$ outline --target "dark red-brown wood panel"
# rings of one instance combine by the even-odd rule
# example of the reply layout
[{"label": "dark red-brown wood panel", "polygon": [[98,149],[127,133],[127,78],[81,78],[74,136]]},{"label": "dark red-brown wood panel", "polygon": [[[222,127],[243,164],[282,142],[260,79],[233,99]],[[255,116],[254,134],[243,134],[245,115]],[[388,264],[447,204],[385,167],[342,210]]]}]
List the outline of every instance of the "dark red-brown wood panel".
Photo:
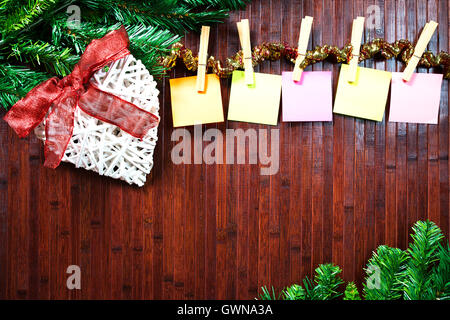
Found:
[{"label": "dark red-brown wood panel", "polygon": [[[436,222],[448,238],[450,225],[449,212],[449,152],[448,81],[443,81],[439,125],[380,123],[336,115],[333,123],[280,123],[276,128],[280,129],[280,171],[274,176],[260,176],[261,164],[173,165],[169,154],[175,143],[170,138],[173,131],[168,80],[160,83],[161,120],[153,170],[145,187],[141,189],[63,164],[56,171],[43,168],[43,147],[34,136],[20,141],[4,121],[0,121],[0,298],[117,299],[237,299],[254,298],[263,284],[279,289],[311,275],[318,264],[332,262],[342,266],[345,281],[363,281],[363,268],[372,251],[381,244],[405,248],[409,240],[410,226],[419,219],[430,219]],[[222,60],[240,49],[235,22],[243,18],[251,19],[251,39],[253,45],[268,41],[297,42],[301,18],[306,15],[314,15],[313,46],[325,43],[342,46],[350,40],[353,17],[366,14],[368,6],[377,5],[381,8],[382,27],[365,30],[364,40],[382,37],[390,41],[406,37],[415,42],[424,24],[431,18],[439,22],[438,37],[433,38],[429,48],[434,51],[449,50],[449,0],[309,0],[263,1],[254,0],[244,11],[232,13],[229,19],[211,30],[210,53]],[[83,289],[70,291],[66,287],[66,268],[73,264],[81,266]],[[269,126],[232,122],[204,126],[203,130],[214,128],[224,133],[228,129],[274,129]],[[256,71],[278,74],[293,67],[287,61],[264,62]],[[365,61],[365,67],[401,72],[402,63],[391,61]],[[339,66],[326,62],[307,69],[333,71],[333,88],[335,93]],[[226,114],[231,80],[221,80],[223,100]],[[198,48],[198,34],[190,33],[183,41],[195,52]],[[171,74],[172,78],[191,74],[180,66]],[[194,142],[207,145],[194,135],[194,128],[187,128]]]}]

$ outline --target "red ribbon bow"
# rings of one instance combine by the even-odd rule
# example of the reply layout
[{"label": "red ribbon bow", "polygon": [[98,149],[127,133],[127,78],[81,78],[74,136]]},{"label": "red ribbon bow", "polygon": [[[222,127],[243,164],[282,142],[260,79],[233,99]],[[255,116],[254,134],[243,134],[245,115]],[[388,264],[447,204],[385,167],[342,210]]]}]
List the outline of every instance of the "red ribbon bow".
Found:
[{"label": "red ribbon bow", "polygon": [[158,124],[159,118],[135,105],[109,93],[102,91],[88,82],[93,74],[106,65],[130,54],[128,49],[129,41],[125,27],[111,32],[100,39],[93,40],[88,46],[72,73],[61,80],[55,77],[48,80],[35,87],[22,99],[14,105],[4,118],[20,137],[25,137],[38,125],[42,122],[49,109],[53,106],[51,111],[46,120],[45,127],[46,138],[45,143],[45,166],[55,168],[60,164],[72,135],[74,124],[74,112],[77,106],[91,116],[108,123],[115,125],[136,138],[143,138],[147,132]]}]

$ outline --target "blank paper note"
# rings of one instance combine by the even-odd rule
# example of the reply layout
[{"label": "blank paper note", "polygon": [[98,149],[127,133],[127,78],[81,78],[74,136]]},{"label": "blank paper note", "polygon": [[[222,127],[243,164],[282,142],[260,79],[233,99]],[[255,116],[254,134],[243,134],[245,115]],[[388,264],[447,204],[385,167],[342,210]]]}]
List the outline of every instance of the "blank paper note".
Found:
[{"label": "blank paper note", "polygon": [[197,92],[196,82],[198,76],[186,77],[182,78],[170,79],[170,85],[172,108],[173,123],[174,127],[189,126],[191,125],[224,122],[223,108],[220,85],[220,80],[216,75],[212,74],[206,75],[205,92]]},{"label": "blank paper note", "polygon": [[282,118],[284,122],[307,121],[305,122],[320,121],[332,121],[332,72],[328,71],[321,71],[307,72],[303,71],[301,79],[297,82],[292,80],[292,72],[283,72],[282,79]]},{"label": "blank paper note", "polygon": [[334,108],[335,113],[361,118],[378,121],[382,121],[387,101],[392,73],[368,68],[357,67],[357,76],[355,82],[348,82],[348,72],[349,66],[346,64],[342,64],[339,79]]},{"label": "blank paper note", "polygon": [[441,89],[443,78],[443,74],[434,74],[414,73],[408,83],[402,79],[403,73],[395,72],[392,77],[391,99],[389,117],[390,122],[422,123],[425,124],[437,124],[438,122]]},{"label": "blank paper note", "polygon": [[267,74],[263,73],[254,73],[254,84],[249,86],[245,84],[245,71],[234,71],[232,77],[232,81],[229,106],[228,120],[255,123],[273,125],[277,125],[280,101],[282,77],[278,75]]}]

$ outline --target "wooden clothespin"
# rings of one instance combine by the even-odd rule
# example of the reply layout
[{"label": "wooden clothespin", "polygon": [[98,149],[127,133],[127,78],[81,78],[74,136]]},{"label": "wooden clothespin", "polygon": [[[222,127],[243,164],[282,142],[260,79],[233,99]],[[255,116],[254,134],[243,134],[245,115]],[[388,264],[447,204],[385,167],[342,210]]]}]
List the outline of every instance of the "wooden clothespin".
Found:
[{"label": "wooden clothespin", "polygon": [[207,56],[208,46],[210,31],[210,26],[202,26],[201,33],[199,49],[198,61],[197,80],[197,92],[201,92],[205,91],[205,82],[207,63]]},{"label": "wooden clothespin", "polygon": [[437,27],[438,23],[434,21],[430,21],[430,22],[426,24],[420,36],[415,48],[414,53],[406,67],[403,73],[403,80],[408,81],[410,80],[421,58]]},{"label": "wooden clothespin", "polygon": [[252,58],[251,45],[250,38],[249,19],[244,19],[239,22],[237,22],[237,26],[241,45],[243,52],[244,63],[245,75],[245,83],[248,85],[253,85],[254,81]]},{"label": "wooden clothespin", "polygon": [[360,51],[362,39],[364,29],[365,17],[359,17],[353,20],[352,35],[351,43],[352,47],[352,58],[349,63],[348,82],[352,82],[356,81],[358,62],[359,64]]},{"label": "wooden clothespin", "polygon": [[295,64],[292,77],[294,81],[300,81],[303,70],[299,67],[306,57],[306,52],[310,37],[312,26],[313,21],[313,17],[307,16],[302,19],[301,27],[300,32],[298,43],[298,55]]}]

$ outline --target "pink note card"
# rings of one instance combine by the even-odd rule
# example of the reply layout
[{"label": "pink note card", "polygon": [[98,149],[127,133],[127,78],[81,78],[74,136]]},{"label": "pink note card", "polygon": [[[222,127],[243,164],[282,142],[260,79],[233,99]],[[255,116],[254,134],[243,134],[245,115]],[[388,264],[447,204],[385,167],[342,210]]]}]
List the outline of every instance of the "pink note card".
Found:
[{"label": "pink note card", "polygon": [[410,81],[406,82],[402,79],[402,73],[398,72],[393,72],[392,77],[391,98],[389,118],[390,122],[422,123],[425,124],[437,124],[439,111],[441,89],[443,78],[443,74],[436,74],[414,73]]},{"label": "pink note card", "polygon": [[300,81],[296,82],[292,80],[292,72],[283,72],[282,77],[282,118],[284,122],[302,122],[325,121],[332,121],[332,71],[318,71],[308,72],[304,71]]}]

